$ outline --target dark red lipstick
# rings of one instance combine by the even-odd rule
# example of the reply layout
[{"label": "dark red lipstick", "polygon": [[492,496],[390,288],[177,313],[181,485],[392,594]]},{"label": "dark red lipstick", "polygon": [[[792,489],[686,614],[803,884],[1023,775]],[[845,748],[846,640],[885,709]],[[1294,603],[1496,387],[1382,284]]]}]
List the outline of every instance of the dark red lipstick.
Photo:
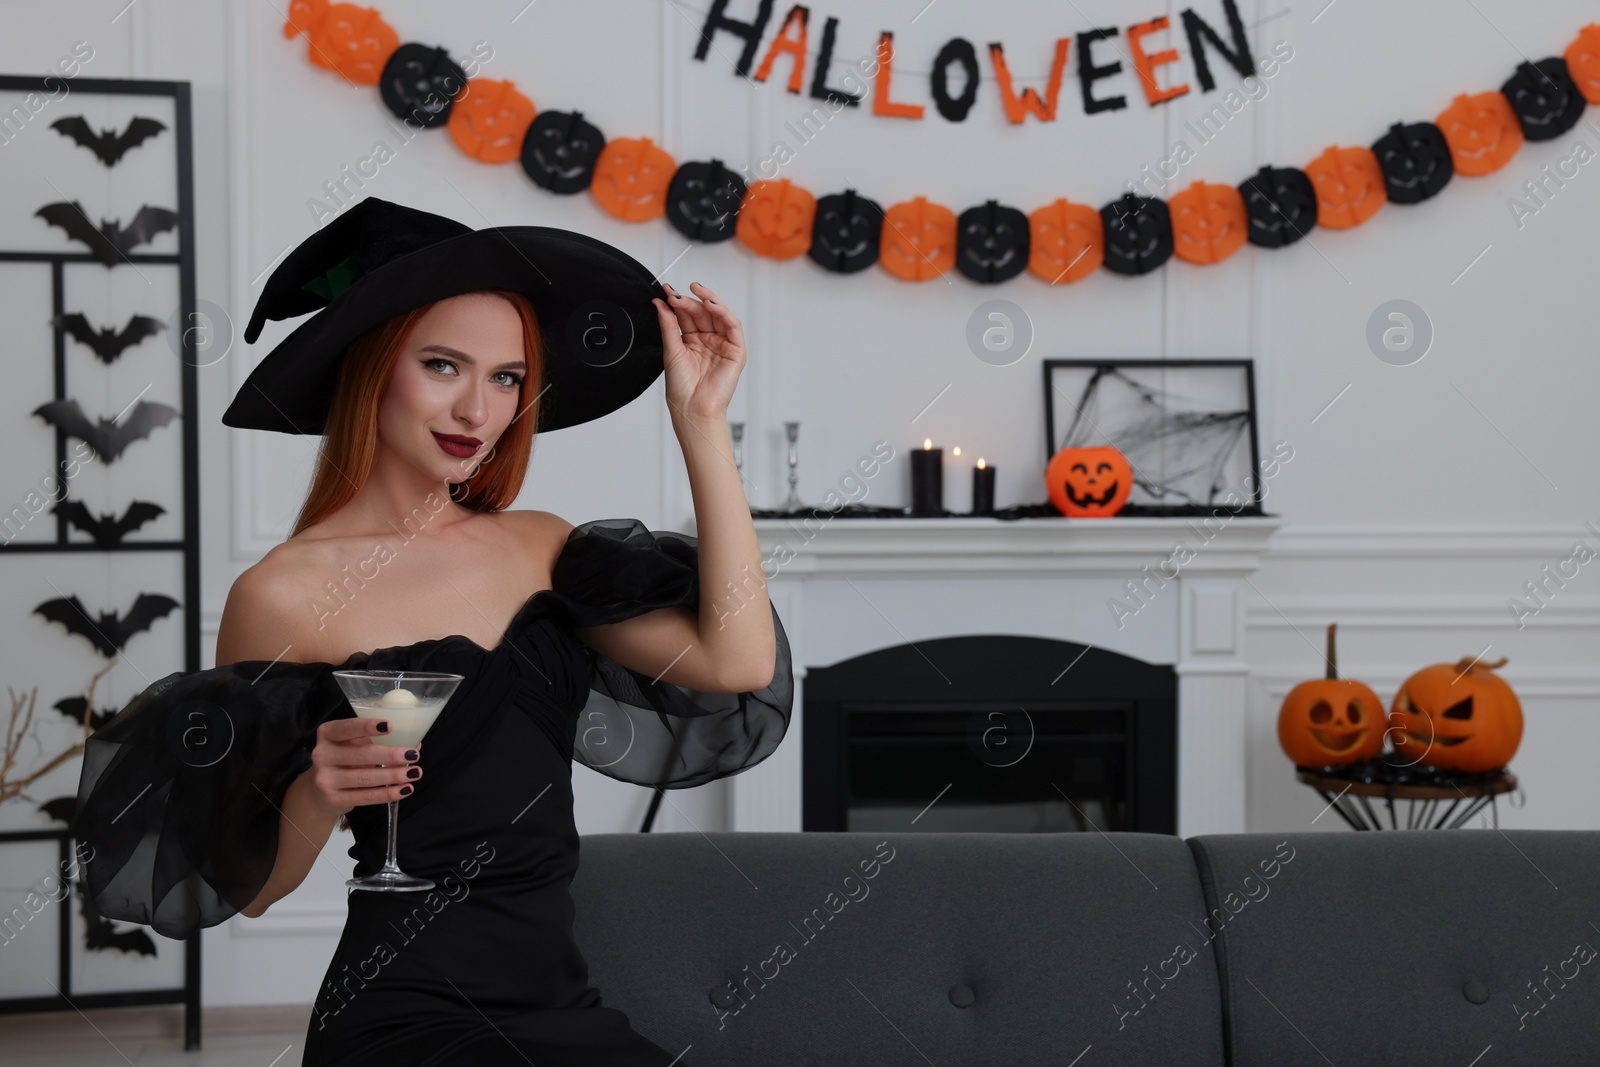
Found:
[{"label": "dark red lipstick", "polygon": [[437,432],[432,433],[442,450],[457,458],[466,458],[475,454],[481,445],[481,440],[470,436],[441,434]]}]

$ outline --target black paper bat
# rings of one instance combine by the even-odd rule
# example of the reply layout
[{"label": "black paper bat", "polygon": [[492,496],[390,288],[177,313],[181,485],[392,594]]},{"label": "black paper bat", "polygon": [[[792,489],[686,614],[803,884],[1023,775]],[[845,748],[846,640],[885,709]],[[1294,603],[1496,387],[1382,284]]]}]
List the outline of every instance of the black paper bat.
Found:
[{"label": "black paper bat", "polygon": [[157,402],[139,401],[125,420],[120,424],[113,418],[100,417],[92,423],[84,413],[75,398],[45,403],[32,412],[69,435],[83,439],[105,462],[114,462],[131,443],[149,436],[156,429],[179,417],[179,412],[170,406]]},{"label": "black paper bat", "polygon": [[164,124],[153,118],[134,116],[120,135],[113,129],[103,130],[97,134],[88,124],[84,116],[79,115],[60,119],[51,124],[52,128],[75,141],[78,145],[89,148],[106,167],[114,166],[125,153],[166,128]]},{"label": "black paper bat", "polygon": [[114,548],[121,542],[124,536],[165,513],[165,508],[151,502],[132,501],[119,519],[108,513],[101,513],[97,519],[81,500],[74,499],[60,502],[52,509],[52,513],[63,515],[71,525],[91,536],[99,548]]},{"label": "black paper bat", "polygon": [[35,214],[45,219],[48,224],[62,228],[70,238],[82,242],[99,261],[109,267],[127,258],[127,253],[138,245],[147,243],[160,233],[175,228],[179,222],[179,215],[171,210],[142,205],[130,225],[125,228],[117,221],[102,220],[98,228],[88,219],[79,202],[58,201],[41,207]]},{"label": "black paper bat", "polygon": [[71,795],[56,798],[39,805],[38,810],[43,812],[49,817],[65,824],[70,828],[76,813],[76,797]]},{"label": "black paper bat", "polygon": [[[74,696],[57,701],[53,706],[64,715],[78,725],[82,726],[87,703],[86,697]],[[98,730],[109,722],[122,710],[114,707],[109,709],[90,711],[89,728],[91,733]],[[66,798],[70,801],[75,798]]]},{"label": "black paper bat", "polygon": [[150,624],[166,615],[179,606],[178,601],[164,595],[141,593],[137,597],[130,611],[124,616],[116,612],[100,613],[98,620],[92,620],[76,595],[64,598],[54,598],[38,605],[33,611],[50,621],[62,623],[69,632],[83,636],[106,658],[112,658],[131,637],[150,628]]},{"label": "black paper bat", "polygon": [[157,953],[156,947],[149,936],[143,929],[137,928],[119,932],[111,921],[103,917],[88,896],[80,879],[75,884],[85,928],[85,947],[89,949],[114,949],[154,957]]},{"label": "black paper bat", "polygon": [[120,331],[113,327],[94,328],[82,313],[75,312],[52,318],[51,324],[58,327],[74,339],[87,346],[108,366],[126,350],[163,329],[165,324],[161,320],[148,316],[134,314]]}]

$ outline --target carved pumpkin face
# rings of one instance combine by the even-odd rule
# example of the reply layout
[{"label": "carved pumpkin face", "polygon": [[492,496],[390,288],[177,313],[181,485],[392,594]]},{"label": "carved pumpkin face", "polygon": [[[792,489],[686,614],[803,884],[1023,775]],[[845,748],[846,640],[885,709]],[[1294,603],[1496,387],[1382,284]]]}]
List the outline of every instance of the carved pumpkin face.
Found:
[{"label": "carved pumpkin face", "polygon": [[454,98],[466,87],[467,75],[443,48],[432,48],[416,43],[406,43],[395,50],[383,68],[380,84],[380,97],[395,116],[422,129],[446,124]]},{"label": "carved pumpkin face", "polygon": [[536,110],[532,101],[520,92],[510,80],[470,79],[465,91],[457,97],[446,125],[452,138],[464,154],[487,163],[504,163],[518,158],[526,132],[534,119]]},{"label": "carved pumpkin face", "polygon": [[676,168],[673,157],[647,138],[613,140],[606,144],[596,165],[590,192],[607,212],[620,219],[637,222],[660,217],[666,211],[666,192]]},{"label": "carved pumpkin face", "polygon": [[1029,217],[1030,231],[1030,247],[1029,270],[1050,284],[1069,283],[1082,279],[1103,264],[1105,248],[1103,222],[1099,211],[1087,205],[1071,203],[1063,198],[1033,211]]},{"label": "carved pumpkin face", "polygon": [[1352,228],[1368,220],[1382,208],[1387,198],[1385,177],[1375,154],[1367,148],[1332,146],[1305,168],[1312,181],[1317,195],[1317,218],[1320,225],[1336,229]]},{"label": "carved pumpkin face", "polygon": [[1396,123],[1372,145],[1385,178],[1385,190],[1389,200],[1401,204],[1417,203],[1432,197],[1443,189],[1453,175],[1453,166],[1449,147],[1440,129],[1432,123],[1421,122],[1409,124]]},{"label": "carved pumpkin face", "polygon": [[997,283],[1013,278],[1026,269],[1029,257],[1029,226],[1027,217],[1018,209],[1000,205],[992,199],[984,204],[964,211],[958,219],[957,266],[962,274],[976,282]]},{"label": "carved pumpkin face", "polygon": [[949,270],[956,263],[958,222],[956,215],[950,209],[920,197],[891,206],[885,214],[881,234],[881,264],[886,271],[905,280],[920,281],[936,277]]},{"label": "carved pumpkin face", "polygon": [[522,169],[535,184],[554,193],[571,194],[589,188],[596,164],[606,143],[604,135],[579,112],[546,111],[540,114],[529,127],[522,143],[520,155]]},{"label": "carved pumpkin face", "polygon": [[1561,57],[1552,57],[1533,63],[1523,62],[1500,89],[1510,103],[1519,120],[1526,140],[1535,142],[1553,139],[1567,132],[1579,121],[1587,102],[1571,77],[1566,61]]},{"label": "carved pumpkin face", "polygon": [[1592,23],[1585,26],[1563,55],[1569,74],[1579,91],[1589,104],[1600,104],[1600,24]]},{"label": "carved pumpkin face", "polygon": [[[309,57],[314,64],[336,71],[354,83],[378,85],[387,60],[399,45],[398,34],[383,19],[375,8],[364,8],[348,2],[329,5],[325,14],[310,33]],[[291,14],[291,24],[299,21]]]},{"label": "carved pumpkin face", "polygon": [[737,217],[747,191],[746,184],[738,174],[726,168],[719,159],[706,162],[689,162],[680,166],[669,184],[667,195],[667,219],[679,232],[692,239],[708,242],[720,242],[735,236]]},{"label": "carved pumpkin face", "polygon": [[826,195],[818,202],[809,253],[813,261],[828,270],[838,273],[853,273],[877,263],[884,216],[882,206],[850,189],[843,193]]},{"label": "carved pumpkin face", "polygon": [[1511,686],[1493,671],[1507,661],[1485,664],[1466,657],[1454,664],[1442,663],[1423,668],[1405,681],[1395,696],[1390,713],[1390,731],[1396,751],[1413,762],[1423,762],[1439,768],[1477,773],[1505,767],[1519,747],[1523,729],[1523,713]]},{"label": "carved pumpkin face", "polygon": [[1256,175],[1245,180],[1239,187],[1249,221],[1248,240],[1259,247],[1276,248],[1293,244],[1318,224],[1318,213],[1316,193],[1311,179],[1305,172],[1295,168],[1262,167]]},{"label": "carved pumpkin face", "polygon": [[1242,195],[1232,186],[1196,181],[1186,189],[1174,195],[1169,204],[1172,222],[1174,252],[1181,260],[1198,264],[1214,264],[1237,252],[1246,243],[1249,226]]},{"label": "carved pumpkin face", "polygon": [[1461,94],[1438,116],[1437,124],[1449,146],[1455,171],[1467,176],[1482,176],[1493,172],[1506,164],[1524,143],[1524,136],[1518,119],[1504,93],[1492,91],[1473,95]]},{"label": "carved pumpkin face", "polygon": [[1335,624],[1328,627],[1327,677],[1303,681],[1290,690],[1279,710],[1278,732],[1281,748],[1296,766],[1311,767],[1345,765],[1376,757],[1382,750],[1387,725],[1383,702],[1369,686],[1359,681],[1338,678],[1335,643]]},{"label": "carved pumpkin face", "polygon": [[1127,193],[1101,209],[1105,240],[1105,267],[1117,273],[1128,275],[1139,275],[1159,268],[1173,253],[1173,234],[1168,206],[1164,201]]},{"label": "carved pumpkin face", "polygon": [[1101,518],[1114,516],[1124,507],[1133,486],[1133,473],[1125,456],[1111,445],[1060,449],[1051,459],[1046,472],[1047,490],[1050,500],[1063,515],[1073,518]]},{"label": "carved pumpkin face", "polygon": [[759,181],[751,185],[739,213],[736,227],[739,240],[757,254],[776,259],[791,259],[806,252],[811,242],[818,202],[809,192],[786,179],[773,181]]}]

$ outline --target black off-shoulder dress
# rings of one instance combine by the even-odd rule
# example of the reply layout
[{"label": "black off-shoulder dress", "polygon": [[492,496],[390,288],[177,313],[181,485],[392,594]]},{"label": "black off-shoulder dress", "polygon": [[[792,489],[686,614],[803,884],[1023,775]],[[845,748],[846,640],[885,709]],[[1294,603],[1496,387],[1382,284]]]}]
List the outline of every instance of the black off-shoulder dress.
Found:
[{"label": "black off-shoulder dress", "polygon": [[[319,723],[354,714],[330,672],[337,669],[449,670],[466,676],[426,736],[416,792],[399,802],[398,860],[403,870],[438,882],[434,890],[407,893],[349,892],[347,922],[312,1007],[304,1064],[438,1064],[653,1067],[688,1063],[631,1029],[626,1013],[603,1005],[572,935],[571,881],[580,862],[570,777],[574,760],[614,778],[644,786],[689,787],[738,773],[771,755],[788,730],[793,692],[791,650],[774,608],[778,658],[771,683],[757,692],[711,693],[653,681],[595,652],[570,632],[676,604],[699,609],[697,539],[623,518],[587,522],[573,529],[552,571],[552,588],[531,595],[492,651],[459,634],[353,655],[342,664],[243,661],[203,671],[174,673],[150,685],[87,741],[74,828],[85,853],[84,885],[105,917],[145,924],[173,939],[226,920],[256,897],[276,861],[281,802],[292,780],[309,767]],[[384,804],[352,809],[354,874],[365,875],[381,867],[387,839]]]}]

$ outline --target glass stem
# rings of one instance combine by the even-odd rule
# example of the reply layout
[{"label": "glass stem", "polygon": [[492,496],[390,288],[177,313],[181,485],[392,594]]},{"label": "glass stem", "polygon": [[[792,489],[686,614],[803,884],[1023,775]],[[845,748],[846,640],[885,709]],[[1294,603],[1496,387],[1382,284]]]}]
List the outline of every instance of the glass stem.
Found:
[{"label": "glass stem", "polygon": [[387,853],[383,871],[397,873],[401,873],[397,863],[397,816],[398,800],[390,800],[387,804]]}]

